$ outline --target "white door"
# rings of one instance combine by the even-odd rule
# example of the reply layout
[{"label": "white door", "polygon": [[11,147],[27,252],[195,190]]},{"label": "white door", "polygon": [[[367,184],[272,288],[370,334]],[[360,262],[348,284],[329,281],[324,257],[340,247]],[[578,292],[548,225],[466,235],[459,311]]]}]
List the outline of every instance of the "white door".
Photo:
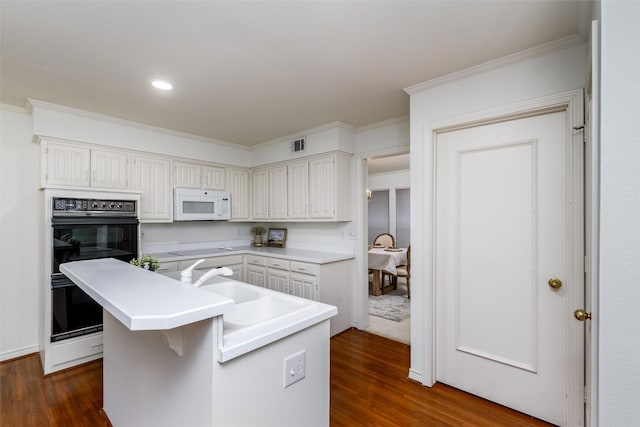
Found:
[{"label": "white door", "polygon": [[[571,223],[569,216],[567,157],[566,116],[564,111],[437,134],[436,259],[437,337],[436,380],[514,409],[559,425],[566,425],[568,398],[567,364],[583,364],[583,358],[568,360],[570,342],[566,328],[573,315],[566,305],[567,289],[583,283],[567,283],[569,275],[568,227]],[[552,277],[563,281],[562,288],[554,289],[547,283]]]}]

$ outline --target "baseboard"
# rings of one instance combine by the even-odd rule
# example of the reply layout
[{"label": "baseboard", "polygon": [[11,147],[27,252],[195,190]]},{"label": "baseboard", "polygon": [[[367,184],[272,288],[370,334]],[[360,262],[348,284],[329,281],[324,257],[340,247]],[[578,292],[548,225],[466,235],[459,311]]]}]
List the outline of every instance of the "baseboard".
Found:
[{"label": "baseboard", "polygon": [[421,384],[423,384],[423,378],[422,374],[413,369],[410,369],[409,372],[409,376],[408,374],[409,379],[419,382]]},{"label": "baseboard", "polygon": [[38,346],[28,346],[30,347],[25,347],[21,349],[5,352],[0,353],[0,362],[2,362],[20,357],[34,353],[37,353],[39,350]]}]

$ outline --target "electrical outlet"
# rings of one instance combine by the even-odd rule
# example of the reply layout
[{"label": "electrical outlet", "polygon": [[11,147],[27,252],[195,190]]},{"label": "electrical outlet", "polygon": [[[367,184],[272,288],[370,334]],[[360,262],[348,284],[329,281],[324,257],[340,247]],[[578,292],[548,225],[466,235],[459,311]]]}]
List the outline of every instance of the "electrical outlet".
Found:
[{"label": "electrical outlet", "polygon": [[284,378],[283,387],[286,388],[299,381],[305,378],[306,372],[306,350],[302,350],[302,351],[287,357],[284,360]]}]

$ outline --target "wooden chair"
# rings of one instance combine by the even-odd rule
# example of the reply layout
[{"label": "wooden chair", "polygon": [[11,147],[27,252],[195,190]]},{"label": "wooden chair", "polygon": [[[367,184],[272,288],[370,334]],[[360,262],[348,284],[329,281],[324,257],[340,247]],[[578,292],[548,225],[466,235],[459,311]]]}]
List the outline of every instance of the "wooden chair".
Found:
[{"label": "wooden chair", "polygon": [[373,242],[374,245],[381,245],[384,247],[395,247],[395,240],[394,236],[388,233],[382,233],[375,238]]},{"label": "wooden chair", "polygon": [[411,268],[411,245],[409,245],[407,249],[407,264],[405,265],[397,266],[397,273],[393,280],[397,282],[397,277],[403,277],[406,279],[407,287],[407,298],[410,299],[410,284],[411,272],[410,274]]},{"label": "wooden chair", "polygon": [[[373,242],[373,245],[381,245],[386,248],[387,247],[395,247],[395,240],[394,236],[389,233],[384,233],[377,235]],[[388,277],[389,284],[392,284],[392,277],[390,274],[383,271],[381,279],[381,286],[383,294],[384,292],[384,287],[385,277]],[[373,273],[370,269],[368,273]]]}]

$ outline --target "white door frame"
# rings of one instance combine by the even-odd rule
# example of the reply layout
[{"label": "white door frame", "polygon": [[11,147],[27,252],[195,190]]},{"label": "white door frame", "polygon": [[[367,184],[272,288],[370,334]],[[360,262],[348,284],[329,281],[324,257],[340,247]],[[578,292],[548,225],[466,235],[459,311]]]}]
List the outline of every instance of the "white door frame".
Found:
[{"label": "white door frame", "polygon": [[[420,350],[411,355],[419,360],[412,360],[410,377],[427,386],[433,386],[436,377],[435,366],[436,355],[435,280],[436,257],[435,246],[435,177],[436,141],[439,133],[478,125],[498,122],[556,111],[567,111],[567,126],[566,133],[568,144],[567,169],[568,189],[571,208],[567,215],[568,227],[568,283],[582,283],[584,277],[583,180],[583,90],[579,89],[548,96],[519,103],[423,124],[424,157],[422,163],[426,170],[424,174],[424,194],[415,198],[422,199],[422,233],[419,237],[422,244],[418,254],[423,267],[419,270],[420,278],[413,274],[413,282],[422,284],[412,289],[412,312],[417,309],[423,316],[415,316],[420,322],[412,322],[412,343],[421,345]],[[567,365],[570,369],[567,373],[567,392],[569,403],[567,410],[567,425],[580,425],[577,421],[583,419],[584,373],[581,366],[571,362],[584,354],[584,324],[577,321],[567,321]],[[567,290],[567,315],[573,319],[573,310],[583,307],[585,288],[574,287]]]}]

